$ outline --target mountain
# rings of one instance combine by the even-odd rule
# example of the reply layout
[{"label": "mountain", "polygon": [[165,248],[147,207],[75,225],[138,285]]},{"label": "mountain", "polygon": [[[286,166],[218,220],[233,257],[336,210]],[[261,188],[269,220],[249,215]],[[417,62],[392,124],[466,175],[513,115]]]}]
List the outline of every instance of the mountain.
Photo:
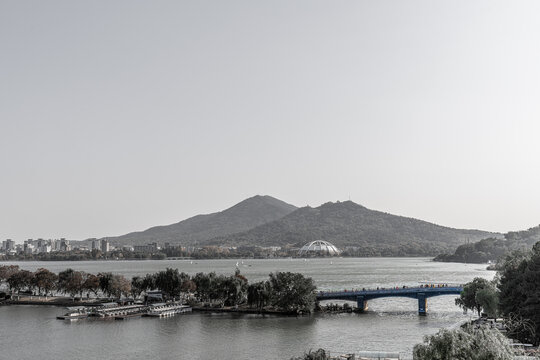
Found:
[{"label": "mountain", "polygon": [[220,245],[255,245],[264,246],[289,245],[300,246],[310,241],[321,239],[328,241],[339,247],[356,247],[352,251],[359,256],[383,256],[394,255],[398,256],[413,255],[435,255],[446,249],[451,249],[468,241],[474,241],[489,237],[501,237],[501,234],[475,230],[454,229],[411,218],[403,217],[368,209],[351,201],[332,203],[326,203],[316,208],[306,207],[300,208],[281,218],[241,233],[213,238],[209,243]]},{"label": "mountain", "polygon": [[504,239],[487,238],[473,243],[469,243],[458,246],[453,254],[440,254],[434,259],[435,261],[473,263],[485,263],[489,261],[497,261],[503,258],[507,254],[515,250],[530,250],[536,242],[540,241],[540,225],[523,231],[504,233]]},{"label": "mountain", "polygon": [[133,232],[122,236],[106,238],[114,245],[141,245],[154,242],[161,244],[168,242],[172,244],[195,245],[216,237],[245,231],[268,222],[280,219],[298,208],[273,197],[256,195],[220,212],[203,215],[198,215],[171,225],[153,227],[141,232]]}]

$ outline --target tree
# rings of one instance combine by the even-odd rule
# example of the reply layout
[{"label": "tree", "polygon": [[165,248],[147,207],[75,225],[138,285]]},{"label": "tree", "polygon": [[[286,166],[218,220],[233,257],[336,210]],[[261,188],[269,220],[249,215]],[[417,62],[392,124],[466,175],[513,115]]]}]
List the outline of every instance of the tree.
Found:
[{"label": "tree", "polygon": [[145,291],[147,290],[151,290],[156,288],[156,278],[155,274],[146,274],[142,281],[142,287]]},{"label": "tree", "polygon": [[121,298],[122,294],[123,295],[127,297],[130,293],[131,291],[131,282],[128,280],[122,275],[113,275],[111,279],[110,285],[110,289],[111,293],[112,294],[117,298]]},{"label": "tree", "polygon": [[182,282],[180,290],[181,292],[181,296],[183,300],[189,299],[190,295],[194,293],[196,291],[197,287],[195,283],[187,274],[183,273],[181,273]]},{"label": "tree", "polygon": [[69,294],[73,299],[77,293],[82,295],[83,287],[83,273],[74,270],[70,268],[63,271],[58,274],[58,289],[66,294]]},{"label": "tree", "polygon": [[509,335],[523,342],[529,342],[535,345],[540,345],[540,242],[536,242],[531,251],[525,254],[521,253],[513,253],[507,257],[499,273],[500,309],[505,318],[510,319],[509,324]]},{"label": "tree", "polygon": [[463,308],[477,311],[479,317],[481,314],[482,309],[490,311],[496,315],[497,304],[498,304],[497,292],[493,283],[485,279],[476,277],[473,281],[466,284],[460,295],[460,297],[455,300],[456,305]]},{"label": "tree", "polygon": [[100,273],[98,274],[99,280],[99,287],[103,294],[104,294],[108,297],[111,297],[112,293],[112,289],[111,284],[113,276],[113,274],[109,272],[105,273]]},{"label": "tree", "polygon": [[195,282],[190,279],[188,279],[182,282],[181,291],[183,293],[189,294],[195,292],[197,288]]},{"label": "tree", "polygon": [[223,284],[225,298],[224,305],[234,306],[242,304],[246,301],[246,297],[248,285],[247,279],[242,275],[240,273],[239,269],[236,269],[235,274],[224,279]]},{"label": "tree", "polygon": [[271,291],[271,299],[272,305],[277,307],[282,310],[286,311],[305,312],[311,312],[313,309],[315,304],[316,298],[315,292],[316,288],[311,278],[305,278],[301,273],[281,272],[278,272],[269,274],[270,278],[269,280]]},{"label": "tree", "polygon": [[267,281],[263,281],[248,285],[247,294],[247,301],[249,306],[251,307],[255,306],[258,310],[262,310],[268,303],[270,298],[271,288],[271,284]]},{"label": "tree", "polygon": [[192,279],[196,286],[196,294],[200,301],[209,301],[211,297],[210,295],[212,291],[212,287],[216,274],[213,272],[207,274],[203,273],[197,273]]},{"label": "tree", "polygon": [[19,292],[21,290],[25,288],[29,290],[31,289],[33,281],[33,273],[29,271],[25,270],[20,270],[12,273],[7,280],[8,285],[11,291]]},{"label": "tree", "polygon": [[508,341],[498,330],[482,327],[475,329],[469,326],[463,329],[456,329],[452,330],[444,329],[440,330],[437,334],[424,337],[424,344],[418,344],[414,346],[413,355],[413,360],[453,360],[457,359],[478,360],[510,360],[515,357]]},{"label": "tree", "polygon": [[134,298],[138,298],[141,294],[142,292],[146,290],[146,288],[144,288],[144,279],[138,276],[134,276],[131,281],[131,293],[133,297]]},{"label": "tree", "polygon": [[41,295],[42,289],[46,296],[55,288],[59,277],[55,274],[44,268],[40,268],[35,272],[34,277],[34,286],[38,289],[38,293]]},{"label": "tree", "polygon": [[1,265],[0,268],[0,286],[2,282],[6,282],[7,284],[7,281],[11,275],[12,275],[20,270],[18,265],[6,265],[8,266]]},{"label": "tree", "polygon": [[100,289],[100,278],[97,276],[93,274],[85,274],[84,280],[82,286],[82,287],[87,293],[87,297],[91,293],[93,293],[97,298],[98,292]]},{"label": "tree", "polygon": [[476,295],[476,301],[487,315],[492,318],[497,318],[498,314],[499,299],[499,295],[495,286],[491,282],[489,286],[479,290]]},{"label": "tree", "polygon": [[182,282],[180,276],[178,269],[167,268],[165,271],[158,272],[155,276],[155,286],[170,298],[175,299],[175,297],[180,295],[180,290]]}]

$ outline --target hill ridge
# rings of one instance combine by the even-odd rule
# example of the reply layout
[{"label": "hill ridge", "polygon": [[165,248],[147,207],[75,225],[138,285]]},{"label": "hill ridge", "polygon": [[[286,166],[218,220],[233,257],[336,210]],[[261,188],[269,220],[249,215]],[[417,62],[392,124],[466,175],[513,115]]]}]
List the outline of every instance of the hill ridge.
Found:
[{"label": "hill ridge", "polygon": [[365,255],[384,254],[389,252],[413,255],[436,255],[440,249],[449,249],[468,240],[474,241],[489,237],[501,237],[501,234],[473,229],[457,229],[435,224],[422,220],[369,209],[361,205],[348,200],[343,202],[328,202],[314,208],[309,206],[299,208],[284,217],[241,233],[210,239],[209,244],[220,245],[300,246],[310,241],[322,239],[331,242],[340,247],[358,247],[368,249],[371,253],[361,253]]},{"label": "hill ridge", "polygon": [[162,225],[154,226],[142,231],[131,232],[124,235],[106,238],[114,245],[140,245],[153,242],[179,244],[196,244],[210,239],[217,236],[227,235],[251,229],[257,226],[280,218],[297,209],[297,207],[267,195],[255,195],[221,211],[207,214],[199,214],[169,225]]}]

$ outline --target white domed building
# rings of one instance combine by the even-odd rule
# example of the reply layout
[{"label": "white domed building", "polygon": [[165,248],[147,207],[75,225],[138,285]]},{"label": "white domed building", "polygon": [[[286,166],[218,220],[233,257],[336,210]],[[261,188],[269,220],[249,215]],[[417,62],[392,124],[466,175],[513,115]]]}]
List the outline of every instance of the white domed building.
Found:
[{"label": "white domed building", "polygon": [[317,240],[306,244],[299,250],[298,255],[301,256],[332,256],[339,255],[341,252],[337,247],[330,243],[326,241],[321,240]]}]

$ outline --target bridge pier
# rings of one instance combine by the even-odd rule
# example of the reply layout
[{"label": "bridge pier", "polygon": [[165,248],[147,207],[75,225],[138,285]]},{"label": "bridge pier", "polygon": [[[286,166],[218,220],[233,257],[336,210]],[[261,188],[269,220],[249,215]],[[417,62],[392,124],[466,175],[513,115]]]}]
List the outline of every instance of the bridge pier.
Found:
[{"label": "bridge pier", "polygon": [[363,312],[368,310],[368,301],[364,299],[366,298],[363,296],[357,296],[357,308],[359,312]]},{"label": "bridge pier", "polygon": [[426,293],[419,293],[417,294],[418,300],[418,311],[419,315],[424,316],[427,314],[427,298],[425,294]]}]

